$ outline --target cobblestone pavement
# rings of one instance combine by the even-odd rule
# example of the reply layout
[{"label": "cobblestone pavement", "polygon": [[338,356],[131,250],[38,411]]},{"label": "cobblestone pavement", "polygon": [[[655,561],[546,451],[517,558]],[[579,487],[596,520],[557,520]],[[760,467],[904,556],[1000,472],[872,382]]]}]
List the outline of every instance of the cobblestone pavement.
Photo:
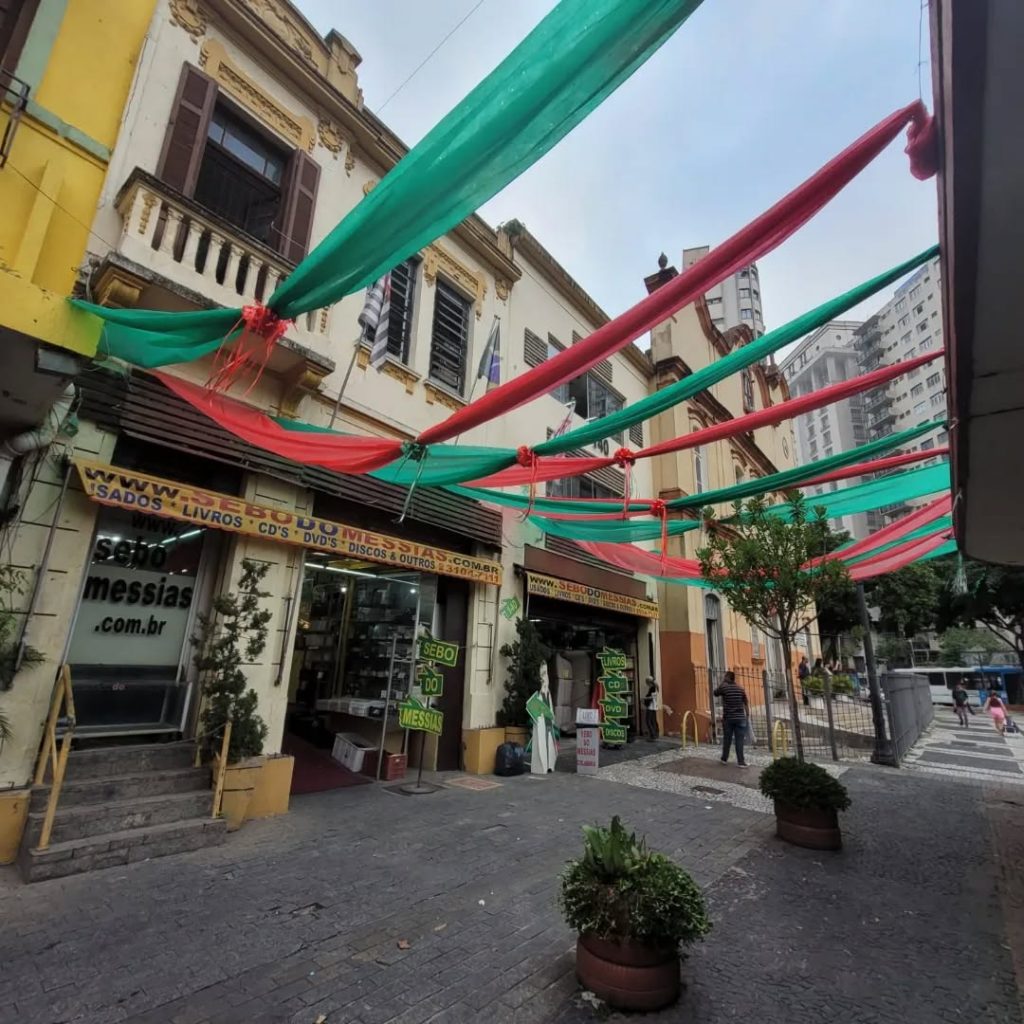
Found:
[{"label": "cobblestone pavement", "polygon": [[575,994],[573,941],[554,904],[557,873],[581,848],[580,825],[609,819],[614,812],[649,835],[651,843],[685,863],[700,883],[707,886],[772,832],[767,816],[566,774],[541,778],[521,777],[480,793],[451,788],[423,797],[399,796],[372,785],[295,799],[288,817],[248,824],[222,847],[64,880],[0,889],[0,1020],[4,1024],[108,1023],[313,1024],[322,1014],[330,1024],[550,1021]]},{"label": "cobblestone pavement", "polygon": [[570,775],[514,779],[480,793],[450,788],[426,797],[403,797],[371,786],[300,798],[287,818],[249,824],[222,847],[25,888],[0,877],[0,1023],[130,1022],[134,1024],[366,1024],[481,1021],[491,1024],[587,1024],[600,1016],[579,996],[573,976],[572,940],[554,905],[557,871],[579,848],[579,825],[618,813],[691,870],[707,890],[716,929],[683,966],[687,987],[681,1006],[643,1020],[758,1024],[1023,1023],[1013,969],[1024,970],[1024,889],[1021,885],[1024,804],[1017,789],[958,783],[928,775],[858,767],[844,775],[856,803],[845,818],[846,850],[829,857],[780,845],[769,815],[672,793]]}]

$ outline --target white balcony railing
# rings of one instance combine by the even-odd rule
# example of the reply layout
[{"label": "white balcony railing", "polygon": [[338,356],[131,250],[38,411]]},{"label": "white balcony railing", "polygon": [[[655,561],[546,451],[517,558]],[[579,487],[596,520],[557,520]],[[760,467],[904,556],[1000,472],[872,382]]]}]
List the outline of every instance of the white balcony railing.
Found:
[{"label": "white balcony railing", "polygon": [[[294,268],[274,250],[137,168],[119,193],[116,204],[123,223],[119,248],[120,254],[176,284],[222,306],[230,307],[265,301]],[[300,315],[290,333],[299,342],[319,351],[329,328],[329,310],[323,309]]]}]

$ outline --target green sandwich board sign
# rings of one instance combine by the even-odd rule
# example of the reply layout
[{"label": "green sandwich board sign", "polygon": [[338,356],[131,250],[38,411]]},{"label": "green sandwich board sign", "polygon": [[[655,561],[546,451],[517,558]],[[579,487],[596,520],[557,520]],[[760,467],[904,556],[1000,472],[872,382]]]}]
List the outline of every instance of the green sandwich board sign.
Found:
[{"label": "green sandwich board sign", "polygon": [[437,663],[449,667],[456,667],[459,649],[458,644],[441,641],[427,635],[418,638],[419,654],[420,661]]},{"label": "green sandwich board sign", "polygon": [[440,697],[443,693],[444,676],[428,663],[420,663],[416,669],[416,681],[424,697]]},{"label": "green sandwich board sign", "polygon": [[625,701],[617,697],[610,696],[602,698],[599,702],[603,715],[606,720],[611,720],[623,718],[628,715],[628,706]]},{"label": "green sandwich board sign", "polygon": [[597,656],[602,668],[602,674],[598,680],[605,695],[598,702],[602,712],[601,733],[603,741],[610,744],[624,744],[628,739],[627,726],[618,721],[629,716],[629,704],[621,695],[629,692],[631,684],[624,671],[628,666],[628,659],[623,651],[611,648],[604,648]]},{"label": "green sandwich board sign", "polygon": [[443,713],[432,708],[426,707],[416,698],[409,698],[398,705],[400,728],[427,732],[440,737],[443,727]]}]

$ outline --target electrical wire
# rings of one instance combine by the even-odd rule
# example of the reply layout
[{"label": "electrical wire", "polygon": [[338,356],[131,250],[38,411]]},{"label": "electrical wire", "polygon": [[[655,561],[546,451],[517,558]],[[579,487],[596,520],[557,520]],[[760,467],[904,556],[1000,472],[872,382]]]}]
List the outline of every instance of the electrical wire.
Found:
[{"label": "electrical wire", "polygon": [[480,0],[459,20],[420,63],[398,86],[375,111],[377,115],[404,89],[419,72],[440,50],[458,30],[483,4],[486,0]]}]

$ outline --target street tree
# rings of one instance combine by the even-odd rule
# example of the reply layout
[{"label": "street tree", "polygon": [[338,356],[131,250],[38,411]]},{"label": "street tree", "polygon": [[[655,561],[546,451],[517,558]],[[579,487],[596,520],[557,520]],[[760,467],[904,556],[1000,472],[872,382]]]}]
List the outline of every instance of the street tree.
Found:
[{"label": "street tree", "polygon": [[[822,656],[829,660],[842,658],[841,639],[845,633],[858,638],[862,633],[859,602],[855,584],[851,580],[832,594],[822,598],[817,604],[817,622],[822,648]],[[850,534],[846,531],[830,530],[825,546],[828,554],[838,550],[850,541]]]},{"label": "street tree", "polygon": [[791,512],[786,518],[773,511],[763,496],[735,504],[736,513],[727,526],[708,520],[708,543],[697,552],[702,577],[722,594],[734,610],[782,646],[796,757],[804,759],[791,657],[794,637],[817,617],[816,603],[826,603],[851,582],[845,566],[837,559],[821,559],[828,550],[829,527],[821,509],[811,511],[802,495],[796,495],[790,503]]},{"label": "street tree", "polygon": [[882,631],[889,632],[908,639],[936,625],[943,582],[942,574],[930,563],[913,563],[878,579],[870,590],[869,602],[879,606],[879,625]]},{"label": "street tree", "polygon": [[964,565],[967,586],[965,593],[956,593],[953,586],[943,587],[939,617],[939,625],[972,627],[979,624],[1014,650],[1023,669],[1024,667],[1024,569],[989,565],[968,560]]}]

